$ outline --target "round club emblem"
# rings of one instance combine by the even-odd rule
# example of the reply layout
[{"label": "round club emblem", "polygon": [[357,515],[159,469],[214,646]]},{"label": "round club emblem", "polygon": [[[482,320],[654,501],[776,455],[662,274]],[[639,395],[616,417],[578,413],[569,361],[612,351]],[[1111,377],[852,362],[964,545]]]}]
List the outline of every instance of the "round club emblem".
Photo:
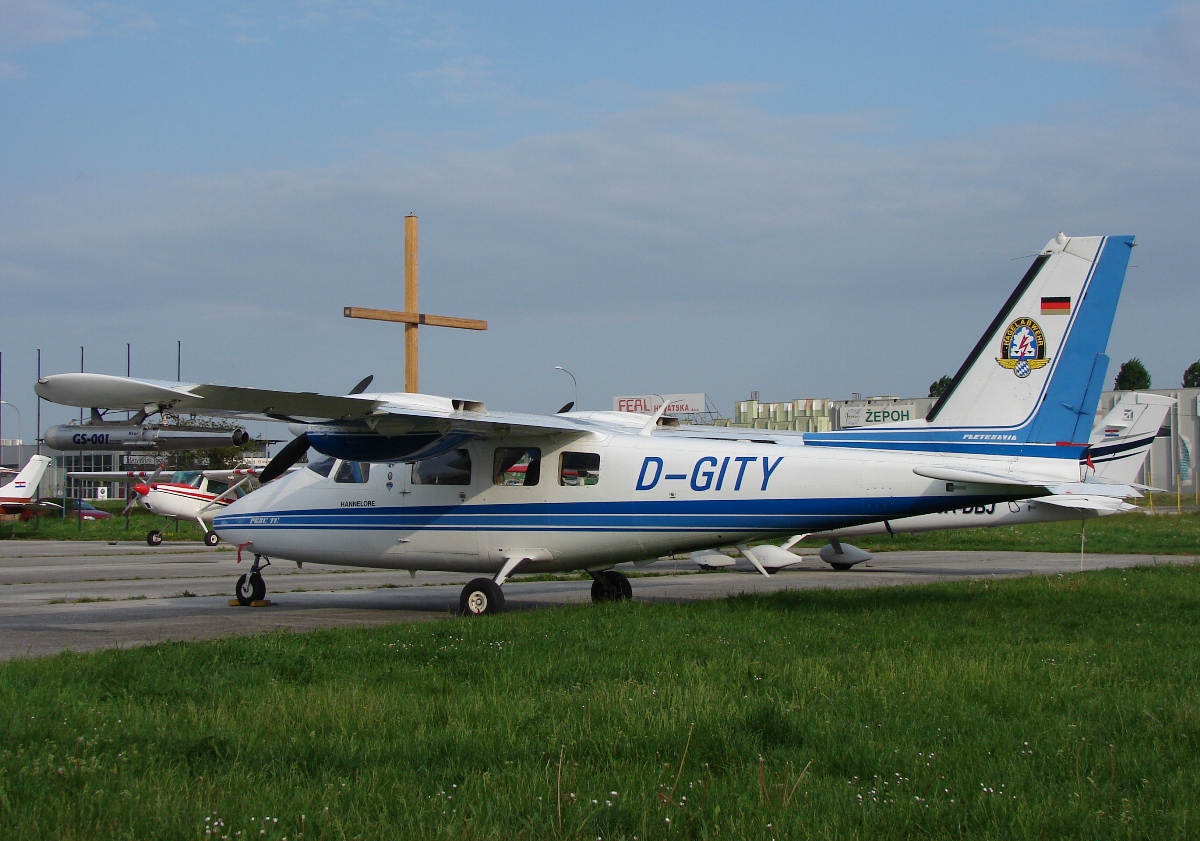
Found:
[{"label": "round club emblem", "polygon": [[1013,371],[1018,378],[1026,378],[1034,371],[1046,366],[1050,360],[1046,355],[1046,344],[1044,334],[1037,322],[1031,318],[1023,317],[1015,320],[1010,324],[1003,335],[1001,346],[1001,356],[996,361],[1003,367]]}]

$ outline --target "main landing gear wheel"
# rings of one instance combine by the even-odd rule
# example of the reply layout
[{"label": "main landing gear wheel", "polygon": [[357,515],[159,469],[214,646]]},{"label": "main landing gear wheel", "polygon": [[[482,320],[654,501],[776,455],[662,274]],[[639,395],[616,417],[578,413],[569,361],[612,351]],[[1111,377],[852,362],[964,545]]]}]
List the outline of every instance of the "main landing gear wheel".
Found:
[{"label": "main landing gear wheel", "polygon": [[830,564],[833,569],[839,571],[847,571],[853,568],[854,564],[850,563],[835,562]]},{"label": "main landing gear wheel", "polygon": [[160,546],[163,541],[161,532],[157,530],[151,530],[146,537],[146,541],[149,546]]},{"label": "main landing gear wheel", "polygon": [[241,606],[249,606],[254,602],[263,600],[266,593],[265,583],[260,573],[256,572],[250,572],[241,576],[238,580],[236,588],[236,597]]},{"label": "main landing gear wheel", "polygon": [[494,583],[491,579],[480,578],[471,581],[464,587],[460,597],[460,610],[465,615],[476,616],[494,614],[502,612],[504,607],[504,597],[500,586]]},{"label": "main landing gear wheel", "polygon": [[220,539],[216,533],[212,531],[209,531],[205,533],[203,540],[207,546],[214,546],[218,545]]},{"label": "main landing gear wheel", "polygon": [[626,601],[632,599],[632,588],[626,576],[614,570],[606,570],[598,573],[592,573],[593,581],[591,589],[591,595],[593,602]]}]

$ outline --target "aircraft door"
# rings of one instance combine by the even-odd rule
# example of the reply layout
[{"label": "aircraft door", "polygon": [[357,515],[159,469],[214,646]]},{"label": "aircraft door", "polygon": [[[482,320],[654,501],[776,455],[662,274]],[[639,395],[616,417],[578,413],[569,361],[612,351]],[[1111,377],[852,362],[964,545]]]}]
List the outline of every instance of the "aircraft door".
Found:
[{"label": "aircraft door", "polygon": [[470,450],[464,446],[419,462],[389,464],[385,494],[389,505],[402,506],[405,510],[400,519],[410,528],[402,551],[408,554],[426,556],[434,560],[478,555],[479,533],[465,522],[463,507],[470,496],[474,470]]}]

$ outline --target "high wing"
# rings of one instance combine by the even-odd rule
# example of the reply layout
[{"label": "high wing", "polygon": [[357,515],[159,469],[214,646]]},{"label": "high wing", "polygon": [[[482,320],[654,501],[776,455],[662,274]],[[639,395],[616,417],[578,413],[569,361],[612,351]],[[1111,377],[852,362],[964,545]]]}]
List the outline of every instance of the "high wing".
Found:
[{"label": "high wing", "polygon": [[420,394],[398,393],[375,393],[333,396],[310,392],[293,392],[209,384],[177,383],[90,373],[68,373],[42,377],[34,388],[40,397],[64,405],[131,411],[142,410],[197,413],[202,415],[252,420],[331,425],[346,431],[358,430],[388,436],[460,430],[478,436],[504,434],[515,428],[531,433],[584,432],[587,428],[566,418],[519,413],[488,412],[481,402]]},{"label": "high wing", "polygon": [[[155,477],[155,471],[71,471],[66,474],[68,478],[101,482],[134,483],[143,482]],[[164,471],[160,475],[170,477],[172,472]]]}]

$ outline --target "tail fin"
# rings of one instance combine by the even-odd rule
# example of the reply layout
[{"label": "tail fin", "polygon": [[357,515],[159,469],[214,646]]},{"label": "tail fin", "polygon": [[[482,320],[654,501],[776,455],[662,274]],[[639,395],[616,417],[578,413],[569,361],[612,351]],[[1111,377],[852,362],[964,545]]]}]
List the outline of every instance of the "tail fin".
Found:
[{"label": "tail fin", "polygon": [[1131,485],[1135,483],[1152,444],[1175,399],[1155,394],[1132,392],[1124,395],[1094,428],[1089,443],[1088,459],[1085,463],[1083,473],[1085,480]]},{"label": "tail fin", "polygon": [[40,455],[33,455],[25,466],[14,478],[12,482],[0,488],[0,493],[7,502],[30,500],[35,496],[38,487],[47,467],[51,462],[50,458]]},{"label": "tail fin", "polygon": [[1107,371],[1106,347],[1134,241],[1132,236],[1069,237],[1059,233],[1038,256],[957,373],[950,386],[924,420],[804,435],[805,444],[916,450],[966,454],[1038,455],[1065,459],[1081,457],[1089,435]]},{"label": "tail fin", "polygon": [[1070,237],[1060,234],[1040,253],[926,419],[931,427],[980,427],[1012,429],[1021,441],[1033,443],[1084,442],[1089,434],[1109,363],[1105,351],[1134,237]]}]

